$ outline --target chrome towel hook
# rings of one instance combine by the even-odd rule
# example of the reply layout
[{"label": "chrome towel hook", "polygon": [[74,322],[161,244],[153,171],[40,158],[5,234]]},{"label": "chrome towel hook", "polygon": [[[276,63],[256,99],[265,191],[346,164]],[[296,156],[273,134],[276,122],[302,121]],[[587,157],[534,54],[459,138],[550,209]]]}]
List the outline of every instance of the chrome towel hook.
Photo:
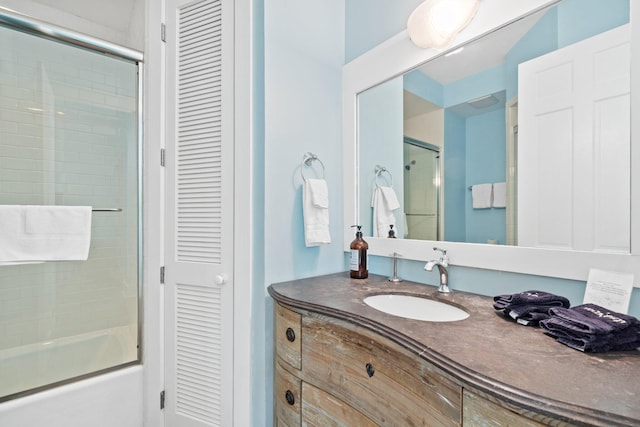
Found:
[{"label": "chrome towel hook", "polygon": [[322,167],[322,179],[324,179],[325,175],[325,167],[322,161],[314,154],[310,152],[306,152],[303,156],[303,160],[300,169],[303,180],[306,182],[307,178],[305,177],[304,172],[305,166],[308,167],[312,167],[313,160],[314,161],[318,161]]},{"label": "chrome towel hook", "polygon": [[382,173],[386,172],[389,176],[390,179],[389,186],[393,186],[393,177],[391,173],[384,167],[376,164],[375,169],[375,183],[376,187],[379,187],[378,178],[381,177]]}]

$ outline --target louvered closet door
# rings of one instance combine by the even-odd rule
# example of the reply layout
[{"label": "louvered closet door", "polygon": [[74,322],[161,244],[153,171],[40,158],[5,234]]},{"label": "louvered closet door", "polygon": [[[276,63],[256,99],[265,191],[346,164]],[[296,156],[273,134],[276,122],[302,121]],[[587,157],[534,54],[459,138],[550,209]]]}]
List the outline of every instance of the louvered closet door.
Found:
[{"label": "louvered closet door", "polygon": [[233,61],[232,0],[166,0],[166,47],[166,116],[167,122],[166,145],[166,210],[167,232],[165,262],[165,424],[169,427],[196,426],[232,426],[233,344],[233,234]]}]

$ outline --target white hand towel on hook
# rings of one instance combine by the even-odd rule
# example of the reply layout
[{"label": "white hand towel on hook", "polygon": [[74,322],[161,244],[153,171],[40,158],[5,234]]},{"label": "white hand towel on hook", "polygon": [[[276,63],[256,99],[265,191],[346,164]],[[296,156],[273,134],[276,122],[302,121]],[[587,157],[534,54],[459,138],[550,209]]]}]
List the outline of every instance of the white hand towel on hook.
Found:
[{"label": "white hand towel on hook", "polygon": [[491,208],[492,204],[493,185],[489,183],[490,184],[476,184],[471,187],[472,195],[472,207],[475,209],[480,209]]},{"label": "white hand towel on hook", "polygon": [[35,206],[13,205],[0,205],[0,265],[8,265],[50,261],[84,260],[88,258],[91,234],[91,220],[92,208],[87,206]]},{"label": "white hand towel on hook", "polygon": [[387,237],[391,225],[396,225],[396,220],[393,211],[400,207],[397,197],[392,187],[376,186],[372,194],[371,205],[373,209],[373,237]]},{"label": "white hand towel on hook", "polygon": [[310,247],[331,243],[329,227],[329,215],[328,188],[325,179],[306,179],[303,185],[303,215],[305,239],[305,246]]}]

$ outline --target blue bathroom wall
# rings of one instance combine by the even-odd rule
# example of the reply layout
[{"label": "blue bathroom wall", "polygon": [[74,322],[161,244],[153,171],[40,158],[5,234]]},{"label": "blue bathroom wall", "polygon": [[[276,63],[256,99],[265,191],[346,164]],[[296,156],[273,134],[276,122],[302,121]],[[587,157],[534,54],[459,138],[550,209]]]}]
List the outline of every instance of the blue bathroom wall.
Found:
[{"label": "blue bathroom wall", "polygon": [[272,423],[265,423],[271,413],[272,401],[272,393],[267,392],[268,384],[273,384],[266,377],[273,377],[267,366],[273,366],[273,358],[267,349],[266,343],[273,340],[273,328],[265,328],[265,320],[270,312],[272,305],[266,296],[264,271],[265,259],[265,224],[264,220],[265,202],[265,189],[263,184],[265,175],[265,82],[264,65],[265,55],[264,32],[264,0],[252,0],[253,13],[252,52],[253,69],[252,78],[253,90],[252,108],[254,112],[251,125],[252,129],[252,203],[253,207],[252,222],[247,228],[247,236],[252,238],[252,260],[250,268],[252,272],[251,295],[251,341],[252,345],[251,364],[251,426],[270,426]]},{"label": "blue bathroom wall", "polygon": [[470,243],[485,243],[489,240],[497,240],[499,244],[504,244],[506,240],[506,213],[504,208],[473,209],[471,191],[468,190],[468,186],[481,183],[488,183],[505,182],[506,178],[506,138],[505,107],[488,113],[469,117],[466,121],[466,174],[467,188],[465,192],[466,241]]},{"label": "blue bathroom wall", "polygon": [[507,100],[514,98],[517,94],[517,70],[518,64],[587,38],[599,33],[612,29],[629,22],[629,16],[630,4],[629,0],[614,0],[605,2],[598,0],[566,0],[547,12],[512,48],[507,54],[505,60],[505,69]]},{"label": "blue bathroom wall", "polygon": [[345,0],[345,19],[346,25],[345,36],[345,63],[350,61],[376,46],[391,37],[406,29],[406,24],[410,13],[425,0],[404,0],[400,1],[380,0]]},{"label": "blue bathroom wall", "polygon": [[[254,247],[252,313],[253,338],[252,359],[252,427],[272,426],[273,348],[273,302],[265,290],[272,283],[342,271],[345,267],[342,239],[343,222],[342,179],[342,70],[344,63],[344,30],[345,0],[326,0],[319,2],[294,2],[283,0],[256,0],[254,24],[254,87],[253,158],[247,157],[246,167],[254,172],[254,201],[252,238]],[[329,198],[331,244],[307,248],[304,242],[302,211],[302,180],[300,167],[304,153],[309,151],[316,154],[324,164]],[[305,176],[321,175],[322,169],[316,161],[312,169],[305,171]]]},{"label": "blue bathroom wall", "polygon": [[412,93],[438,106],[445,107],[445,86],[437,82],[418,70],[414,70],[404,75],[403,80],[404,90]]},{"label": "blue bathroom wall", "polygon": [[444,230],[444,240],[460,242],[466,241],[466,212],[464,208],[465,204],[466,182],[466,132],[465,119],[450,111],[445,110],[444,119],[445,133],[444,168],[444,205],[443,209],[445,213]]},{"label": "blue bathroom wall", "polygon": [[630,0],[565,0],[557,6],[558,11],[557,15],[558,23],[558,46],[563,47],[605,31],[619,26],[629,22],[630,12]]},{"label": "blue bathroom wall", "polygon": [[494,93],[498,92],[504,89],[506,80],[504,64],[500,64],[462,79],[452,82],[444,86],[444,106],[449,107],[453,106]]},{"label": "blue bathroom wall", "polygon": [[557,49],[558,28],[557,21],[557,8],[552,8],[517,42],[505,56],[505,72],[507,101],[513,99],[518,94],[518,65],[528,60],[542,55]]}]

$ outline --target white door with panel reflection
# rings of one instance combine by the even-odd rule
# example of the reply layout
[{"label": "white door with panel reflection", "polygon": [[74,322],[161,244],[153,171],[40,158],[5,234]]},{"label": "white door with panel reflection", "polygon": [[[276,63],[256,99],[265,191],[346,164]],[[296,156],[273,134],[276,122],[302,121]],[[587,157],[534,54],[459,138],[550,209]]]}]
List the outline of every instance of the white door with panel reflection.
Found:
[{"label": "white door with panel reflection", "polygon": [[518,242],[520,246],[620,253],[630,252],[630,36],[629,25],[625,25],[524,63],[519,66],[518,217]]}]

